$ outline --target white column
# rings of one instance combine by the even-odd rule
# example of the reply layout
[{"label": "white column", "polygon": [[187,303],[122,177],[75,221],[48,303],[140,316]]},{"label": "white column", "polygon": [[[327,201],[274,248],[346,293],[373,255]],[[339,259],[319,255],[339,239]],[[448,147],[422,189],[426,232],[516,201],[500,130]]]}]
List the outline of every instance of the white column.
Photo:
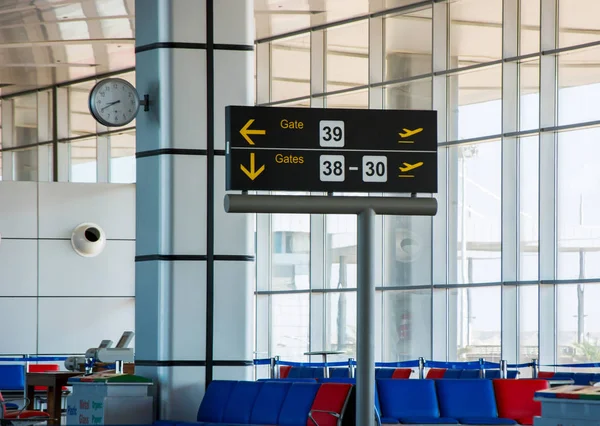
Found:
[{"label": "white column", "polygon": [[253,6],[251,0],[138,0],[136,6],[136,78],[139,95],[150,94],[150,112],[139,112],[137,125],[136,346],[136,364],[140,365],[139,374],[155,378],[160,386],[158,413],[161,419],[194,420],[206,385],[213,379],[252,379],[254,259],[253,215],[225,214],[223,207],[225,187],[225,105],[249,105],[253,103]]}]

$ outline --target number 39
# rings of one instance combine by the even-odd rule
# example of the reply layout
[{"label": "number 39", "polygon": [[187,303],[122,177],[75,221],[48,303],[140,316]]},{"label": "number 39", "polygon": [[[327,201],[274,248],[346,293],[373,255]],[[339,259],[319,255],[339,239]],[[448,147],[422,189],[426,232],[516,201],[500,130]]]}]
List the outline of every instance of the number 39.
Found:
[{"label": "number 39", "polygon": [[323,140],[325,141],[329,141],[333,139],[333,140],[337,142],[341,140],[343,136],[343,132],[341,128],[337,126],[333,127],[333,130],[330,126],[326,126],[322,128],[325,134],[324,133]]}]

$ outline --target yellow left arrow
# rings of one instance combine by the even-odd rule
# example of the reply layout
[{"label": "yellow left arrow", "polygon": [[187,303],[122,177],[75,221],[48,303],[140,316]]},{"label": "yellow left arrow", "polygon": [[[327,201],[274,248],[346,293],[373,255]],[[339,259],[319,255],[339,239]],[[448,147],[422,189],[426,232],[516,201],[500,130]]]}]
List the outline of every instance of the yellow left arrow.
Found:
[{"label": "yellow left arrow", "polygon": [[257,170],[255,170],[255,154],[251,152],[250,157],[250,170],[247,169],[244,165],[240,165],[240,169],[252,180],[255,180],[265,169],[265,165],[263,165]]},{"label": "yellow left arrow", "polygon": [[240,131],[240,133],[244,138],[250,145],[254,145],[254,141],[251,139],[249,135],[264,135],[266,134],[266,130],[262,130],[250,129],[249,128],[255,120],[250,118]]}]

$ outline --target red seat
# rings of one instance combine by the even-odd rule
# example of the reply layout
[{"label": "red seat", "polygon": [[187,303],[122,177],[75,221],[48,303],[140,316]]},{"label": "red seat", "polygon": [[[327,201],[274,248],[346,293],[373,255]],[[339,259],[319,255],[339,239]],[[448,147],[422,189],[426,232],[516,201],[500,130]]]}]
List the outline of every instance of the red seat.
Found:
[{"label": "red seat", "polygon": [[[26,419],[39,418],[40,421],[44,421],[50,417],[48,413],[42,411],[32,410],[22,410],[24,411],[16,410],[5,410],[4,398],[0,392],[0,419]],[[20,401],[26,402],[26,399],[19,398]]]},{"label": "red seat", "polygon": [[543,379],[495,379],[493,381],[495,394],[499,417],[512,419],[523,425],[532,425],[534,416],[541,416],[541,403],[534,400],[534,396],[537,391],[547,389],[549,386],[547,381]]},{"label": "red seat", "polygon": [[554,377],[555,372],[545,371],[539,371],[538,374],[538,378],[543,379],[550,379]]},{"label": "red seat", "polygon": [[[28,372],[40,372],[59,371],[59,364],[28,364]],[[34,386],[34,391],[47,391],[47,386]],[[62,388],[63,392],[64,391],[68,390],[67,386]]]},{"label": "red seat", "polygon": [[431,368],[428,372],[426,376],[427,379],[437,379],[444,378],[444,373],[445,375],[446,369],[444,368]]},{"label": "red seat", "polygon": [[290,366],[280,366],[279,369],[280,378],[287,378],[290,371],[292,367]]},{"label": "red seat", "polygon": [[352,390],[352,384],[328,383],[323,383],[319,388],[312,405],[307,422],[307,426],[337,426],[342,424],[341,421]]},{"label": "red seat", "polygon": [[413,371],[409,368],[396,368],[393,373],[392,375],[392,379],[409,379],[412,372]]}]

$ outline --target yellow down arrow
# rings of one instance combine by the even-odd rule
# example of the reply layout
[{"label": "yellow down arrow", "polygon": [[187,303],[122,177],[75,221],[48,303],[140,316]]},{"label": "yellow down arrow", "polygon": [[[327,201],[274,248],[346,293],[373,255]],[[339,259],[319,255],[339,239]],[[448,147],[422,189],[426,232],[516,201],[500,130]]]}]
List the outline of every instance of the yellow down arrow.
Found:
[{"label": "yellow down arrow", "polygon": [[241,128],[240,133],[244,138],[250,145],[254,145],[254,143],[250,137],[248,136],[251,135],[264,135],[266,134],[266,130],[250,130],[249,128],[255,120],[256,119],[249,119],[242,129]]},{"label": "yellow down arrow", "polygon": [[263,165],[257,170],[255,170],[255,154],[251,152],[250,157],[250,172],[244,165],[240,165],[240,169],[252,180],[255,180],[265,169],[265,165]]}]

